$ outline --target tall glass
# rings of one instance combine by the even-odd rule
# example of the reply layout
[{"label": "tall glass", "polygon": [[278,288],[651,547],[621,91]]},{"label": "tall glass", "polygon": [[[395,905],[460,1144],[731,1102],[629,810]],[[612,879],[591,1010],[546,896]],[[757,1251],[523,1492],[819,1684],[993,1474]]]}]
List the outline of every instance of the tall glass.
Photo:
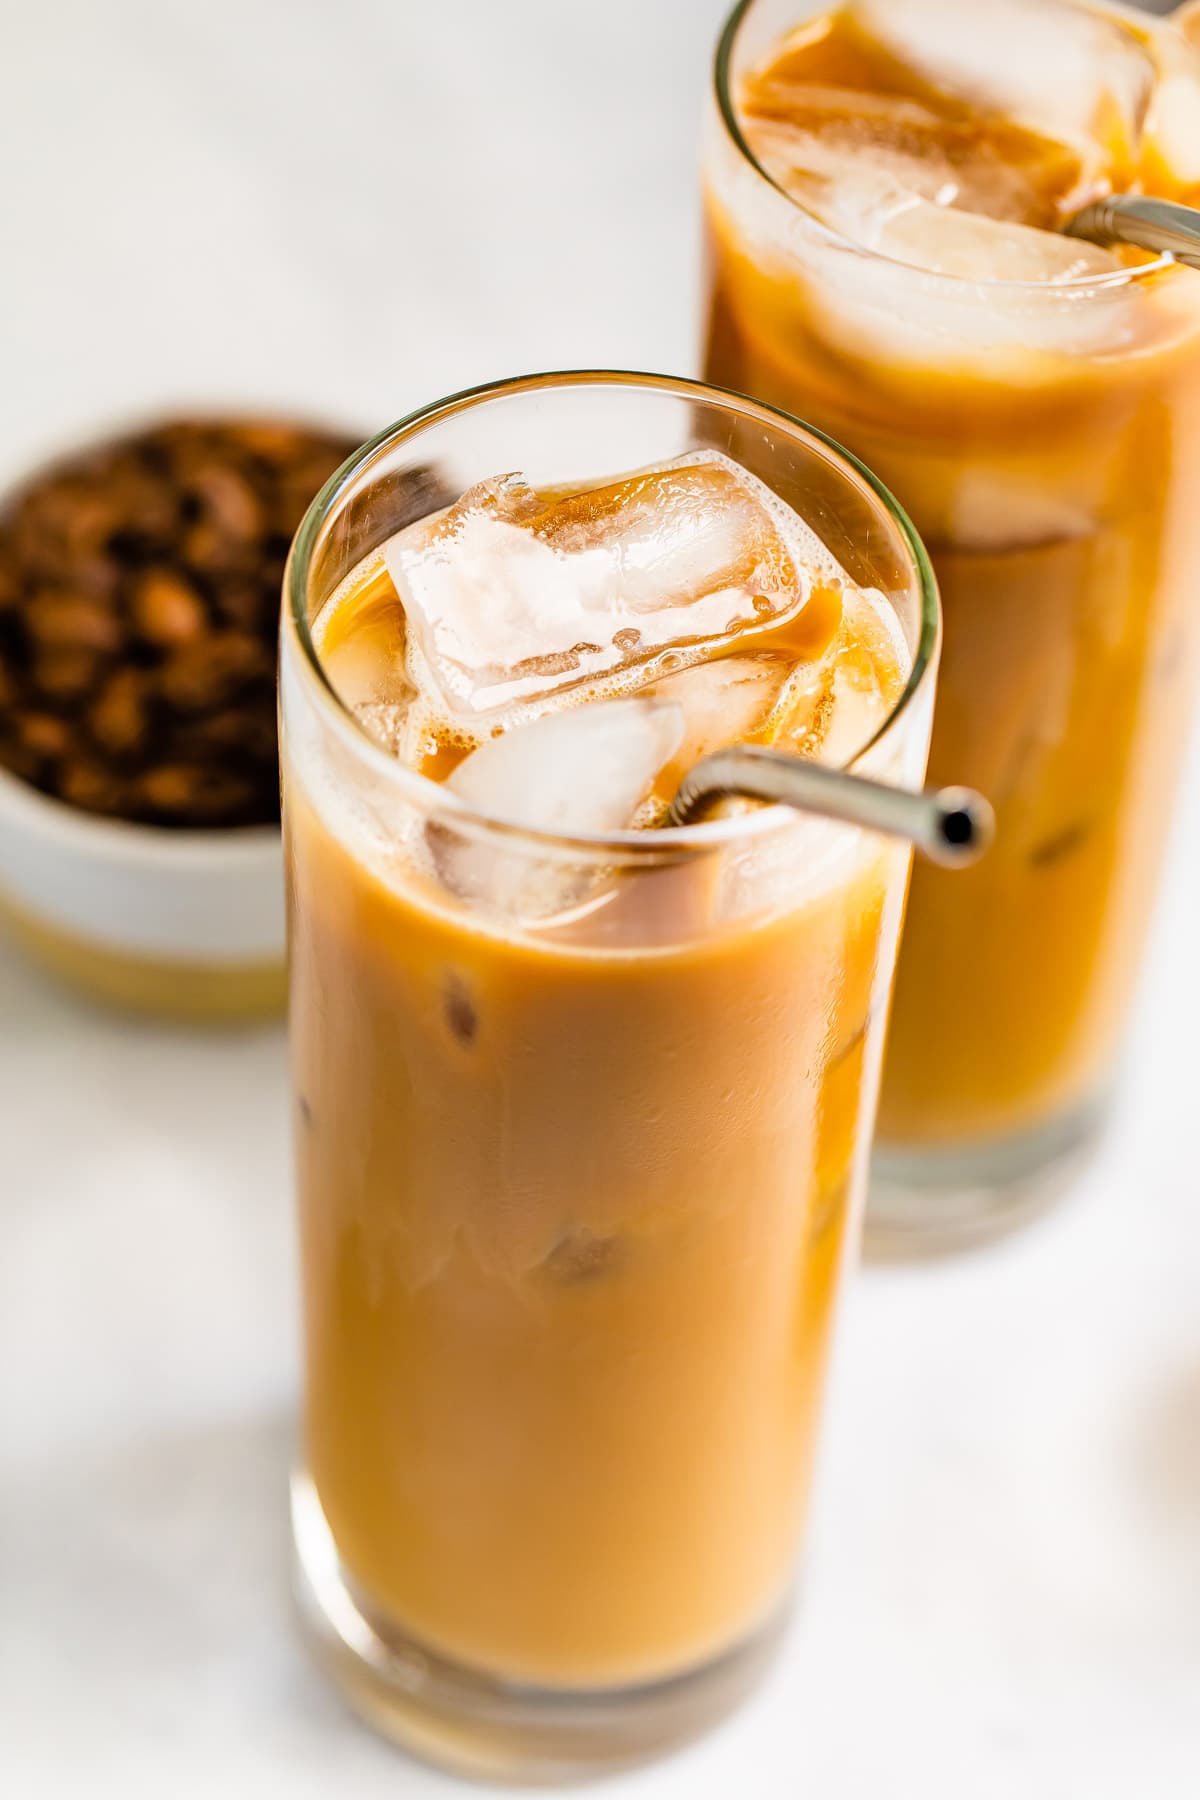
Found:
[{"label": "tall glass", "polygon": [[[298,1595],[312,1640],[355,1706],[391,1736],[445,1764],[488,1775],[549,1778],[626,1762],[693,1734],[738,1699],[762,1662],[785,1606],[798,1546],[838,1275],[858,1217],[908,861],[906,850],[859,831],[771,808],[677,830],[567,839],[496,826],[387,755],[344,709],[323,676],[309,628],[340,580],[393,531],[498,471],[521,468],[534,483],[583,482],[707,446],[729,451],[814,524],[851,577],[889,597],[913,657],[907,692],[854,766],[900,782],[919,783],[927,751],[937,633],[936,595],[923,553],[902,514],[869,475],[820,436],[759,404],[665,377],[577,374],[533,377],[457,396],[410,416],[361,450],[321,493],[300,529],[288,570],[282,639],[282,732],[290,914],[291,1018],[307,1372],[303,1467],[293,1486]],[[554,869],[601,884],[606,899],[538,925],[481,911],[420,872],[401,847],[417,827],[504,862],[506,894]]]},{"label": "tall glass", "polygon": [[[1164,261],[1058,286],[966,281],[899,264],[836,237],[770,181],[743,140],[734,106],[740,80],[791,26],[828,7],[816,0],[742,0],[719,43],[704,174],[712,270],[707,375],[812,419],[860,454],[896,491],[928,543],[944,601],[945,637],[930,775],[972,782],[996,804],[997,842],[977,867],[953,879],[927,865],[914,872],[887,1057],[869,1227],[888,1247],[921,1248],[993,1232],[1044,1201],[1103,1116],[1150,912],[1190,701],[1200,561],[1200,275]],[[1180,76],[1193,54],[1179,33],[1137,14],[1144,30],[1163,31],[1163,61]]]}]

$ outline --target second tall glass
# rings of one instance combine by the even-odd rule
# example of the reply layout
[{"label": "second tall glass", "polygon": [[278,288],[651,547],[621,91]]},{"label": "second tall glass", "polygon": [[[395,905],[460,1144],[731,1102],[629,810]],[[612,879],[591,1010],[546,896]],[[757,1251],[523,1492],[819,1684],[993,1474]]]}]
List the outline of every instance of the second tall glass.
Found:
[{"label": "second tall glass", "polygon": [[[842,238],[773,181],[753,155],[738,114],[741,86],[795,25],[829,8],[799,0],[743,0],[720,44],[705,168],[712,274],[707,376],[815,420],[881,472],[929,543],[945,609],[945,640],[930,776],[973,782],[997,807],[997,842],[975,869],[952,878],[927,865],[915,871],[899,971],[881,1109],[873,1226],[891,1246],[917,1248],[987,1233],[1041,1202],[1070,1153],[1089,1139],[1103,1113],[1146,931],[1190,701],[1200,550],[1200,274],[1160,260],[1080,279],[1027,282],[932,273]],[[1159,72],[1147,132],[1200,105],[1193,52],[1171,25],[1130,19],[1131,43],[1147,42]],[[1187,171],[1168,171],[1162,150],[1157,174],[1186,199]],[[1014,5],[1012,33],[1030,17]]]}]

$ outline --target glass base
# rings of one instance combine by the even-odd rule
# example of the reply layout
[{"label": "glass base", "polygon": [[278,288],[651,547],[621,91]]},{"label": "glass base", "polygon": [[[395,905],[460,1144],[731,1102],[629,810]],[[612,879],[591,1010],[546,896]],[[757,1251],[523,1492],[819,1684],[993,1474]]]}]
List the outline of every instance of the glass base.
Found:
[{"label": "glass base", "polygon": [[478,1779],[544,1785],[598,1777],[659,1756],[708,1731],[742,1702],[764,1673],[782,1634],[789,1608],[781,1608],[747,1640],[696,1670],[636,1687],[585,1691],[543,1689],[504,1681],[447,1660],[396,1630],[367,1619],[346,1581],[312,1480],[302,1470],[292,1477],[293,1589],[307,1643],[355,1712],[370,1725],[408,1751],[444,1769]]},{"label": "glass base", "polygon": [[1109,1112],[1106,1092],[1068,1113],[1025,1133],[975,1144],[907,1149],[879,1143],[874,1150],[866,1220],[865,1253],[870,1260],[906,1260],[956,1252],[989,1242],[1016,1230],[1045,1212],[1067,1191],[1092,1154]]}]

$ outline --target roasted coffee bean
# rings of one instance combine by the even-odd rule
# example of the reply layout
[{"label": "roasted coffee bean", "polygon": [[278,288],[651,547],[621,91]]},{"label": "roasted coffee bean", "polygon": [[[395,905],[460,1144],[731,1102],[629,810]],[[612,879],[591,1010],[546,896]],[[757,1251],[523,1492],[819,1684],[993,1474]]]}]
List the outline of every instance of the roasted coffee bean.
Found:
[{"label": "roasted coffee bean", "polygon": [[239,690],[256,679],[269,682],[272,676],[272,661],[263,644],[248,634],[230,630],[212,634],[176,650],[162,669],[162,691],[169,704],[182,713],[199,713],[226,706]]},{"label": "roasted coffee bean", "polygon": [[102,752],[115,759],[127,758],[140,750],[146,743],[150,729],[149,696],[147,677],[138,669],[127,667],[114,671],[87,713],[87,723],[93,742]]},{"label": "roasted coffee bean", "polygon": [[87,562],[102,554],[117,521],[117,511],[112,499],[107,496],[85,492],[77,497],[62,524],[62,542],[73,560]]},{"label": "roasted coffee bean", "polygon": [[262,529],[262,507],[248,480],[236,470],[215,462],[202,465],[189,477],[188,494],[200,496],[203,516],[222,540],[240,543],[254,539]]},{"label": "roasted coffee bean", "polygon": [[104,814],[121,814],[127,810],[127,789],[112,771],[99,762],[81,756],[72,758],[63,764],[58,775],[58,790],[62,798],[71,804],[88,811]]},{"label": "roasted coffee bean", "polygon": [[14,568],[11,556],[4,556],[0,549],[0,615],[10,614],[21,605],[22,593],[20,579]]},{"label": "roasted coffee bean", "polygon": [[198,764],[171,763],[158,766],[140,777],[136,785],[136,791],[145,808],[152,813],[190,819],[198,823],[224,818],[231,812],[247,806],[253,798],[253,782],[227,771]]},{"label": "roasted coffee bean", "polygon": [[188,813],[203,781],[203,771],[196,765],[167,763],[150,770],[139,778],[138,791],[152,809],[163,812]]},{"label": "roasted coffee bean", "polygon": [[220,583],[215,596],[213,612],[218,621],[246,630],[261,637],[265,627],[274,632],[277,623],[279,600],[279,582],[272,588],[261,580],[232,576]]},{"label": "roasted coffee bean", "polygon": [[181,746],[202,758],[231,759],[232,752],[261,767],[275,749],[275,729],[273,721],[246,708],[231,707],[225,710],[213,712],[195,720],[188,726],[181,725],[177,736]]},{"label": "roasted coffee bean", "polygon": [[94,652],[86,649],[59,648],[46,650],[35,658],[32,669],[34,690],[50,700],[61,703],[79,700],[90,694],[96,684],[101,662]]},{"label": "roasted coffee bean", "polygon": [[116,523],[107,540],[110,548],[115,538],[121,535],[148,550],[155,546],[170,546],[177,540],[179,528],[180,497],[173,484],[162,480],[149,473],[140,460],[123,464],[116,478],[117,490]]},{"label": "roasted coffee bean", "polygon": [[167,568],[150,568],[139,578],[134,589],[131,606],[133,621],[139,633],[148,643],[170,649],[197,639],[204,633],[207,623],[207,610],[201,597],[185,578]]},{"label": "roasted coffee bean", "polygon": [[14,726],[16,734],[26,749],[38,756],[50,758],[62,757],[72,748],[72,733],[68,722],[59,716],[41,712],[31,712],[15,715]]},{"label": "roasted coffee bean", "polygon": [[39,753],[22,744],[15,732],[5,731],[0,737],[0,766],[20,779],[35,785],[43,785],[47,779],[45,760]]},{"label": "roasted coffee bean", "polygon": [[274,679],[280,584],[289,542],[310,499],[353,447],[352,442],[278,421],[177,421],[84,451],[33,481],[0,509],[0,766],[78,806],[174,827],[264,824],[279,818]]},{"label": "roasted coffee bean", "polygon": [[228,536],[209,518],[201,517],[188,524],[181,541],[181,552],[184,562],[202,576],[217,580],[245,573],[254,566],[254,547],[244,540]]},{"label": "roasted coffee bean", "polygon": [[121,624],[114,611],[100,602],[75,593],[49,590],[39,593],[29,605],[27,616],[29,632],[35,643],[44,648],[112,652],[118,648],[122,639]]}]

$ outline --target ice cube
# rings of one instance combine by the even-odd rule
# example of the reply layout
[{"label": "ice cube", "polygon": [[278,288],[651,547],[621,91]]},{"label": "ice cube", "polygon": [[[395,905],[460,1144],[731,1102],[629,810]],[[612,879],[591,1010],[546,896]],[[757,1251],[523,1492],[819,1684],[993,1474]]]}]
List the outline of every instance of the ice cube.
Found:
[{"label": "ice cube", "polygon": [[445,783],[459,798],[484,815],[539,832],[601,834],[625,827],[653,778],[680,746],[685,720],[678,704],[641,697],[592,703],[547,714],[493,738],[466,757]]},{"label": "ice cube", "polygon": [[891,700],[881,671],[898,687],[909,654],[889,605],[873,592],[859,590],[830,619],[830,633],[802,660],[782,650],[731,656],[685,669],[658,683],[650,691],[656,699],[677,703],[685,724],[678,749],[657,780],[652,804],[643,808],[644,823],[658,823],[661,810],[674,795],[685,773],[703,756],[735,744],[754,744],[784,748],[832,762],[845,761],[868,742],[885,718]]},{"label": "ice cube", "polygon": [[1134,158],[1156,76],[1152,56],[1119,19],[1067,0],[904,0],[856,0],[851,11],[861,29],[934,87],[1009,117],[1056,140],[1099,153],[1104,160]]},{"label": "ice cube", "polygon": [[972,115],[950,117],[921,102],[896,95],[812,85],[767,77],[751,85],[746,97],[747,133],[757,158],[773,179],[789,193],[804,174],[842,175],[859,171],[889,179],[929,202],[1029,224],[1054,225],[1058,216],[1057,202],[1078,181],[1079,161],[1075,153],[1005,122]]},{"label": "ice cube", "polygon": [[839,767],[863,750],[883,724],[902,690],[911,658],[901,624],[892,606],[875,590],[858,589],[844,610],[838,631],[822,657],[797,665],[776,703],[759,740]]},{"label": "ice cube", "polygon": [[313,639],[324,673],[342,702],[372,734],[393,748],[399,728],[418,693],[406,669],[406,625],[404,613],[381,567],[367,578],[363,596],[353,594],[342,604],[342,590],[335,594],[317,617],[313,627]]},{"label": "ice cube", "polygon": [[657,815],[674,795],[685,773],[703,756],[732,744],[769,741],[769,725],[796,667],[795,658],[782,652],[762,651],[691,666],[654,685],[654,698],[679,705],[683,723],[679,743],[669,763],[664,765],[656,785],[657,807],[644,822],[657,823]]},{"label": "ice cube", "polygon": [[1101,247],[1063,235],[933,204],[888,179],[863,173],[832,179],[814,177],[805,180],[797,194],[821,221],[853,242],[889,258],[934,273],[980,282],[997,281],[1051,284],[1102,278],[1121,269],[1119,259]]},{"label": "ice cube", "polygon": [[[630,827],[644,797],[678,750],[684,734],[684,715],[677,703],[640,698],[600,701],[545,714],[490,739],[465,758],[444,784],[471,808],[489,818],[543,833],[601,835]],[[564,854],[502,840],[446,821],[431,830],[429,841],[442,879],[462,897],[522,917],[547,917],[576,903],[592,882],[594,872]]]},{"label": "ice cube", "polygon": [[1148,123],[1142,163],[1147,188],[1165,198],[1180,199],[1195,205],[1200,184],[1200,81],[1189,72],[1172,73],[1159,87]]},{"label": "ice cube", "polygon": [[983,461],[974,465],[964,460],[951,497],[948,520],[952,542],[960,549],[990,553],[1054,545],[1089,538],[1097,531],[1102,504],[1099,496],[1089,501],[1082,491],[1073,490],[1067,475],[1059,488],[1047,482],[1044,472]]},{"label": "ice cube", "polygon": [[813,753],[818,760],[835,767],[845,766],[867,746],[885,721],[887,709],[880,687],[868,672],[839,664],[833,668],[829,700],[821,710],[819,740]]},{"label": "ice cube", "polygon": [[406,750],[409,707],[403,703],[397,704],[388,701],[368,700],[359,703],[352,708],[360,723],[369,735],[396,757],[404,759]]},{"label": "ice cube", "polygon": [[1155,49],[1159,67],[1159,78],[1143,138],[1142,173],[1144,190],[1195,205],[1200,187],[1200,0],[1195,4],[1178,9],[1155,33]]},{"label": "ice cube", "polygon": [[421,695],[407,672],[405,615],[381,565],[376,576],[367,578],[365,597],[351,596],[343,604],[336,593],[314,622],[313,638],[324,673],[341,701],[373,738],[401,760],[413,762]]},{"label": "ice cube", "polygon": [[439,701],[452,719],[476,726],[520,706],[544,703],[569,688],[610,680],[673,651],[694,660],[729,640],[768,628],[806,603],[816,579],[837,582],[839,574],[817,537],[762,483],[720,452],[697,451],[670,462],[579,493],[537,492],[516,474],[470,489],[453,507],[398,534],[383,548],[389,572],[405,606],[412,638]]}]

